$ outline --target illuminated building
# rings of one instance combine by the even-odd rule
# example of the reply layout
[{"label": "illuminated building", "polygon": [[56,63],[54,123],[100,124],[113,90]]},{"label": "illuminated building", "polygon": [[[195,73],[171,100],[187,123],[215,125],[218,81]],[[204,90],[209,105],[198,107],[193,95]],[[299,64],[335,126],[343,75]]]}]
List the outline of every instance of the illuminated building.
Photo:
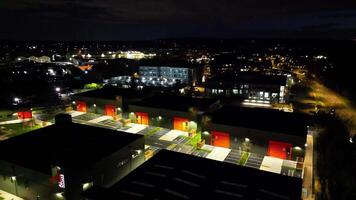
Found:
[{"label": "illuminated building", "polygon": [[203,135],[208,144],[234,149],[240,148],[247,137],[249,142],[250,140],[256,142],[256,148],[261,154],[285,159],[296,159],[296,156],[303,157],[303,153],[293,156],[292,147],[303,147],[306,142],[307,128],[307,116],[296,113],[289,113],[272,109],[256,108],[248,108],[232,106],[225,106],[214,112],[205,116],[210,119],[210,123],[203,128],[210,133]]},{"label": "illuminated building", "polygon": [[139,68],[139,72],[140,76],[145,78],[148,81],[155,79],[153,80],[164,80],[170,82],[178,82],[187,84],[192,82],[197,81],[197,69],[196,69],[192,67],[181,67],[159,66],[140,66]]},{"label": "illuminated building", "polygon": [[142,52],[138,51],[123,51],[118,53],[117,54],[117,58],[120,58],[133,59],[137,60],[145,58],[150,58],[156,56],[156,54],[146,54]]},{"label": "illuminated building", "polygon": [[153,125],[167,128],[189,132],[193,131],[197,131],[200,127],[201,118],[204,113],[218,107],[219,101],[215,99],[208,99],[196,98],[177,96],[168,96],[159,95],[144,99],[138,102],[132,103],[129,106],[129,111],[136,114],[134,120],[138,123]]},{"label": "illuminated building", "polygon": [[126,111],[128,107],[128,104],[134,102],[142,100],[144,98],[151,96],[152,94],[150,91],[142,90],[127,89],[112,87],[108,86],[101,89],[94,90],[82,93],[77,94],[72,97],[75,103],[72,103],[73,109],[82,112],[89,112],[107,115],[112,116],[120,115],[122,111]]},{"label": "illuminated building", "polygon": [[104,187],[110,186],[119,180],[141,164],[144,160],[143,149],[144,151],[144,140],[143,136],[130,134],[107,129],[72,123],[69,115],[58,115],[56,118],[56,124],[43,128],[15,137],[0,142],[0,150],[7,153],[1,154],[0,161],[0,189],[18,196],[25,199],[42,199],[47,200],[60,199],[64,197],[69,200],[75,200],[80,199],[80,193],[91,186],[96,185]]},{"label": "illuminated building", "polygon": [[51,62],[51,58],[47,56],[42,56],[38,57],[34,56],[32,56],[27,59],[30,61],[31,61],[39,63],[49,63]]},{"label": "illuminated building", "polygon": [[284,103],[285,101],[287,78],[286,76],[272,75],[266,75],[254,73],[249,73],[245,72],[239,74],[236,76],[229,75],[216,77],[206,81],[205,86],[206,95],[211,96],[238,97],[242,97],[250,102],[259,103]]}]

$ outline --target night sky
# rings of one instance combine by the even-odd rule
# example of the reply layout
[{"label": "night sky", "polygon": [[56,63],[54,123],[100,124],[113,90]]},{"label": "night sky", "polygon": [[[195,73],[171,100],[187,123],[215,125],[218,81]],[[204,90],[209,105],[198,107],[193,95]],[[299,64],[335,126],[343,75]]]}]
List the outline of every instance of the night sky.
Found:
[{"label": "night sky", "polygon": [[356,0],[0,0],[0,39],[31,40],[138,40],[164,38],[188,37],[239,38],[324,38],[349,39],[356,38]]}]

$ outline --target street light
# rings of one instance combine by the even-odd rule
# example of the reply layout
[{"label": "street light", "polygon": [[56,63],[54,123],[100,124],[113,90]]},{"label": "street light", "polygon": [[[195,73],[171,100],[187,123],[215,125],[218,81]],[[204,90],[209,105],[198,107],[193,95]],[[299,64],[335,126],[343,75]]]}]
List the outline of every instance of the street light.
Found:
[{"label": "street light", "polygon": [[13,182],[15,187],[15,194],[18,195],[17,182],[16,176],[13,176],[9,179],[11,179],[11,182]]},{"label": "street light", "polygon": [[16,97],[15,96],[14,101],[16,103],[18,103],[22,100],[20,98]]},{"label": "street light", "polygon": [[61,90],[61,88],[57,87],[55,89],[56,92],[60,92]]},{"label": "street light", "polygon": [[93,104],[94,109],[94,113],[96,113],[96,109],[97,105],[95,104]]},{"label": "street light", "polygon": [[294,149],[299,151],[303,149],[302,148],[298,146],[295,146]]}]

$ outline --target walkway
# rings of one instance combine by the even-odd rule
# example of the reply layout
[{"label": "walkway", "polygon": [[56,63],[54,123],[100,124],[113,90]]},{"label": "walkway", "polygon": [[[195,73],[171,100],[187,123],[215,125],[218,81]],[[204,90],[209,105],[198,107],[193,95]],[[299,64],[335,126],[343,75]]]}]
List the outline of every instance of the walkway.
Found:
[{"label": "walkway", "polygon": [[21,198],[9,193],[2,190],[0,190],[0,199],[5,200],[25,200]]}]

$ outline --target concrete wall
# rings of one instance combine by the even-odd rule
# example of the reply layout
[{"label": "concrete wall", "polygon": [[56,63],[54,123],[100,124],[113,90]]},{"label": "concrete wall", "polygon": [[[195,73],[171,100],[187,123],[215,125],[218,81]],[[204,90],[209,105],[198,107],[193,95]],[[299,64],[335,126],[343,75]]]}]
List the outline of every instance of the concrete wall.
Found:
[{"label": "concrete wall", "polygon": [[[115,183],[144,162],[144,137],[142,137],[131,143],[114,153],[99,161],[95,165],[90,166],[71,168],[67,168],[60,166],[63,170],[65,181],[65,195],[67,200],[78,200],[83,199],[80,194],[83,190],[83,183],[92,183],[96,185],[107,187]],[[43,174],[23,167],[14,165],[4,161],[0,161],[0,189],[29,200],[36,199],[38,195],[44,200],[56,200],[61,198],[56,197],[56,193],[61,192],[57,185],[52,185],[50,182],[50,175]],[[132,156],[137,149],[141,151],[134,159]],[[15,175],[16,177],[16,186],[10,177]],[[51,173],[51,166],[48,166],[49,173]]]},{"label": "concrete wall", "polygon": [[[122,108],[123,104],[122,99],[121,97],[120,100],[111,100],[94,98],[86,97],[74,97],[73,100],[76,101],[82,101],[86,102],[87,110],[87,112],[96,113],[104,115],[106,114],[105,111],[105,105],[114,105],[114,106]],[[76,105],[73,105],[73,109],[76,110]],[[96,104],[96,107],[94,107],[94,104]]]},{"label": "concrete wall", "polygon": [[[0,189],[13,194],[22,198],[31,200],[36,199],[38,195],[40,200],[52,200],[57,199],[55,195],[58,191],[55,186],[50,183],[50,175],[31,170],[20,166],[9,163],[5,161],[0,161]],[[11,176],[16,176],[16,180],[11,180]],[[51,169],[49,168],[49,174]]]},{"label": "concrete wall", "polygon": [[[259,145],[264,146],[268,146],[268,140],[274,140],[282,142],[290,143],[294,146],[298,146],[303,148],[306,141],[306,136],[304,137],[292,135],[285,134],[271,131],[266,131],[254,129],[226,125],[218,124],[211,123],[209,127],[205,127],[207,128],[202,131],[207,131],[211,133],[211,131],[215,131],[228,132],[230,135],[230,148],[236,148],[240,146],[241,141],[237,140],[244,140],[244,138],[248,138]],[[205,139],[206,143],[210,143],[210,135],[202,135],[203,139]]]},{"label": "concrete wall", "polygon": [[[192,121],[197,122],[198,126],[198,130],[200,130],[201,119],[201,115],[198,114],[194,115],[192,113],[186,112],[178,111],[148,107],[141,106],[135,105],[129,105],[129,112],[144,112],[148,113],[149,117],[149,125],[156,126],[165,127],[163,128],[173,129],[173,123],[174,117],[177,117],[186,118],[190,121]],[[162,118],[159,123],[157,120],[158,116],[161,116]]]},{"label": "concrete wall", "polygon": [[[123,148],[116,152],[103,159],[92,166],[89,166],[85,168],[77,169],[70,169],[65,170],[66,180],[66,199],[70,199],[77,200],[84,199],[80,194],[83,190],[83,183],[92,183],[96,185],[104,187],[108,187],[112,185],[121,179],[144,162],[144,137],[142,137],[137,140],[129,144]],[[136,156],[138,157],[133,158],[132,155],[135,150],[139,150],[142,152]]]}]

